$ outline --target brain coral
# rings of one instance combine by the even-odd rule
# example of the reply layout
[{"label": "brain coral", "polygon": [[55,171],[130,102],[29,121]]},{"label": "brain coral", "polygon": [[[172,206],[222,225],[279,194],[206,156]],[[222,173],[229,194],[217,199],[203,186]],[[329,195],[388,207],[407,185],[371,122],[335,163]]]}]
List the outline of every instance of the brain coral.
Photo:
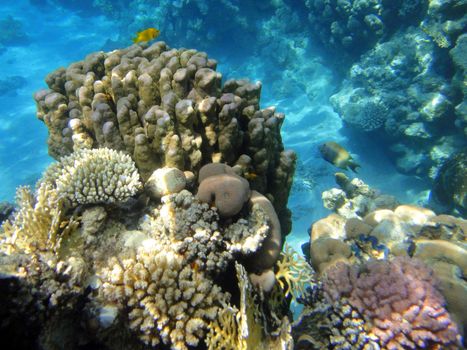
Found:
[{"label": "brain coral", "polygon": [[98,149],[82,149],[75,152],[68,156],[61,158],[59,162],[51,165],[47,170],[44,177],[44,181],[50,182],[56,186],[58,195],[74,207],[80,204],[109,203],[121,202],[136,194],[142,187],[140,180],[139,175],[134,163],[130,157],[122,152],[104,148]]},{"label": "brain coral", "polygon": [[444,306],[444,299],[434,286],[433,272],[421,262],[407,258],[398,257],[391,261],[372,261],[361,267],[351,266],[341,263],[328,270],[323,283],[323,287],[326,299],[333,304],[336,314],[336,330],[338,334],[333,337],[334,348],[343,349],[363,349],[366,343],[382,349],[458,349],[460,345],[460,335]]},{"label": "brain coral", "polygon": [[290,214],[286,207],[295,167],[295,154],[284,149],[279,131],[285,117],[273,108],[259,109],[261,84],[242,80],[228,80],[222,85],[222,75],[215,71],[217,62],[207,57],[206,53],[185,49],[171,49],[163,42],[157,42],[152,45],[142,44],[107,53],[99,52],[88,55],[84,60],[56,70],[46,77],[49,89],[36,92],[37,115],[49,129],[49,153],[56,158],[67,155],[77,149],[107,147],[125,152],[133,158],[143,180],[148,179],[155,169],[166,166],[192,172],[195,176],[204,164],[212,162],[222,162],[234,166],[247,156],[249,160],[242,170],[256,175],[251,188],[271,198],[285,233],[290,231]]}]

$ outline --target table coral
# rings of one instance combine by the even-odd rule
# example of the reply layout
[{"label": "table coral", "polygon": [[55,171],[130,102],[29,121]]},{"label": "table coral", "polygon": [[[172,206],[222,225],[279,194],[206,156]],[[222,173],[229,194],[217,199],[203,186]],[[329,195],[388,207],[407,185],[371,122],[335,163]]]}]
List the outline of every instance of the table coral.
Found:
[{"label": "table coral", "polygon": [[457,327],[453,322],[444,306],[445,302],[441,294],[437,291],[433,273],[427,266],[420,262],[406,258],[397,258],[392,261],[376,261],[370,262],[361,267],[340,264],[327,271],[323,287],[326,298],[338,311],[347,309],[354,310],[366,326],[356,333],[345,333],[346,323],[343,319],[341,334],[345,339],[346,346],[340,345],[336,348],[346,348],[359,349],[364,347],[358,340],[358,333],[367,332],[372,342],[379,345],[381,349],[420,348],[442,347],[444,349],[457,349],[460,345],[460,337]]}]

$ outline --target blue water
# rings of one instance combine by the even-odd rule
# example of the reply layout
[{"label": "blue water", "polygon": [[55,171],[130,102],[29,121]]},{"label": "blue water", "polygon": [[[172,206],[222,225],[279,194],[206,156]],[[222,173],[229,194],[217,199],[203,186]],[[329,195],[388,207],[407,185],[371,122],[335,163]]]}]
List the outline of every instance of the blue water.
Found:
[{"label": "blue water", "polygon": [[[347,129],[329,104],[329,96],[336,92],[340,78],[323,57],[309,32],[301,28],[300,8],[293,15],[277,13],[273,20],[269,14],[276,10],[270,7],[263,10],[249,9],[245,1],[229,1],[230,5],[238,8],[237,14],[246,20],[235,22],[235,26],[229,25],[229,18],[202,15],[213,2],[196,1],[191,10],[193,15],[181,23],[191,23],[179,28],[174,14],[184,1],[173,2],[172,8],[164,1],[157,2],[141,1],[120,1],[106,2],[118,6],[128,5],[125,15],[105,16],[101,9],[92,6],[92,1],[68,1],[69,6],[61,7],[66,1],[37,1],[17,0],[0,3],[0,21],[10,16],[22,27],[22,32],[11,33],[11,41],[4,38],[0,45],[0,200],[13,201],[16,186],[27,184],[33,184],[52,160],[47,154],[46,136],[47,132],[45,125],[36,119],[33,92],[46,87],[44,79],[47,74],[57,68],[82,59],[89,53],[101,50],[110,50],[131,45],[131,38],[136,30],[152,25],[161,28],[160,40],[164,40],[172,47],[187,47],[205,51],[219,62],[218,70],[227,78],[247,78],[263,82],[261,107],[276,106],[277,110],[286,114],[286,121],[282,129],[285,146],[297,151],[301,170],[297,172],[297,183],[289,199],[289,207],[293,213],[293,230],[288,239],[296,249],[307,240],[307,229],[312,222],[328,214],[321,201],[321,192],[335,186],[333,175],[336,169],[319,157],[317,146],[325,141],[333,140],[338,142],[355,154],[361,166],[358,176],[371,186],[397,197],[401,202],[422,203],[426,199],[428,184],[418,178],[400,175],[387,155],[387,146]],[[300,6],[298,1],[288,1],[290,5]],[[162,18],[159,23],[153,23],[152,18]],[[187,10],[179,14],[185,16],[189,14]]]}]

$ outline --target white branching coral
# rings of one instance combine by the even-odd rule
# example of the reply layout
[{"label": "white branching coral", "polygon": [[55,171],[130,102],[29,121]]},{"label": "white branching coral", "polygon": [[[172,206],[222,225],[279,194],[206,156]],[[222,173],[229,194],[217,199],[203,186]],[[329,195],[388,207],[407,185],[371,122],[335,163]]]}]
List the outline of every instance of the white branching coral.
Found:
[{"label": "white branching coral", "polygon": [[106,148],[98,149],[81,149],[68,156],[61,158],[60,162],[54,164],[49,167],[44,176],[44,181],[49,182],[56,186],[59,197],[65,199],[72,207],[81,204],[110,203],[121,202],[136,194],[142,187],[137,169],[133,161],[130,156],[122,152]]},{"label": "white branching coral", "polygon": [[284,250],[281,254],[281,258],[278,260],[277,265],[276,279],[287,298],[290,294],[295,301],[300,297],[305,296],[307,286],[308,287],[312,287],[315,282],[313,278],[315,273],[312,267],[308,264],[306,260],[287,244],[285,244]]},{"label": "white branching coral", "polygon": [[177,350],[186,350],[189,346],[196,346],[205,335],[208,323],[216,318],[221,305],[227,302],[228,294],[222,292],[221,288],[205,277],[202,271],[187,264],[182,255],[170,250],[168,246],[161,246],[156,240],[146,240],[134,257],[120,261],[116,258],[110,259],[109,266],[100,273],[103,284],[100,290],[100,296],[106,303],[111,302],[116,303],[119,308],[132,310],[128,314],[130,328],[138,332],[142,341],[153,346],[162,342]]}]

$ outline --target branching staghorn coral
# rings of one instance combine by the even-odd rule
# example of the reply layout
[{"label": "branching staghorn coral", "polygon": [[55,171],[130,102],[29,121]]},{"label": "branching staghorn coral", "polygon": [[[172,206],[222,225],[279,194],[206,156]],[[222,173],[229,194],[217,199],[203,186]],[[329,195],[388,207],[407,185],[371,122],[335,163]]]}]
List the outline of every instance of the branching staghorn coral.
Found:
[{"label": "branching staghorn coral", "polygon": [[284,250],[281,254],[281,258],[277,261],[277,271],[275,275],[278,282],[286,297],[291,295],[293,300],[295,301],[306,294],[306,288],[309,286],[313,286],[315,282],[313,278],[315,273],[313,269],[303,257],[291,247],[285,243]]},{"label": "branching staghorn coral", "polygon": [[106,148],[98,149],[81,149],[68,156],[61,158],[59,162],[51,165],[47,170],[44,176],[44,181],[52,183],[57,189],[58,196],[72,206],[76,206],[80,204],[112,203],[121,202],[136,194],[142,187],[137,169],[130,156],[122,152]]}]

